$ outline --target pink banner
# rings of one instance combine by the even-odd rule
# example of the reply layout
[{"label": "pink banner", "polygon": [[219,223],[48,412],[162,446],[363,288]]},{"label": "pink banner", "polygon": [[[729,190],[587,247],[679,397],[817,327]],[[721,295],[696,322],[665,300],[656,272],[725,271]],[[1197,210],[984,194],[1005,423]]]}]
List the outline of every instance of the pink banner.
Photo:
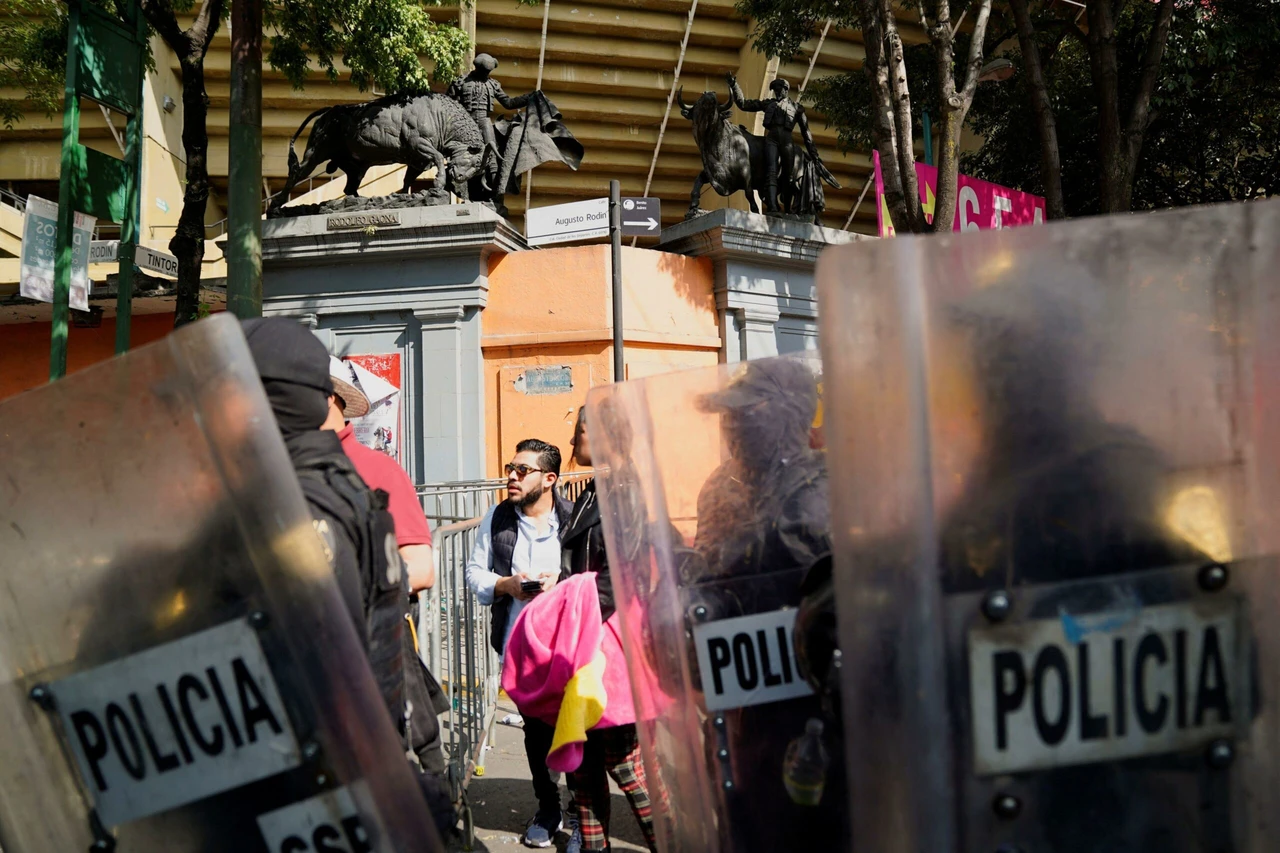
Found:
[{"label": "pink banner", "polygon": [[[997,229],[1039,223],[1044,220],[1045,202],[1044,198],[963,175],[959,175],[957,207],[953,231],[964,231]],[[932,221],[936,200],[937,169],[932,166],[915,163],[921,201],[927,221]],[[873,151],[874,176],[877,207],[878,232],[881,237],[892,236],[895,232],[884,196],[884,184],[878,151]]]}]

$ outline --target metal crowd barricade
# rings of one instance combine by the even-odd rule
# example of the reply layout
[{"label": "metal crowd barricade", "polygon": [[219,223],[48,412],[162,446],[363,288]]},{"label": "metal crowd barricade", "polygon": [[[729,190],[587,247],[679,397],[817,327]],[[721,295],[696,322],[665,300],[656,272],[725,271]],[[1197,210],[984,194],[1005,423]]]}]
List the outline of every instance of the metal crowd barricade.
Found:
[{"label": "metal crowd barricade", "polygon": [[[427,519],[434,526],[452,524],[483,516],[491,507],[505,499],[506,478],[489,479],[433,483],[417,486],[417,492]],[[572,502],[594,475],[593,469],[563,473],[558,486],[562,495]]]},{"label": "metal crowd barricade", "polygon": [[[428,517],[435,525],[433,540],[437,569],[435,586],[421,595],[418,622],[420,653],[448,696],[450,708],[441,716],[442,734],[452,794],[462,813],[468,844],[473,839],[473,824],[465,789],[474,775],[483,775],[484,751],[494,724],[501,676],[500,660],[489,644],[491,609],[479,604],[466,585],[465,571],[483,515],[505,489],[505,479],[427,485],[417,489]],[[595,472],[589,470],[565,475],[558,487],[565,498],[575,500]],[[469,518],[440,523],[461,511],[470,511]]]},{"label": "metal crowd barricade", "polygon": [[436,585],[420,597],[419,629],[421,654],[449,698],[449,709],[441,716],[442,734],[452,794],[462,812],[468,840],[472,837],[471,811],[466,801],[466,787],[473,775],[483,772],[483,750],[494,720],[500,683],[500,661],[489,645],[490,609],[479,605],[465,583],[465,568],[481,519],[475,518],[436,529],[433,540],[437,563]]}]

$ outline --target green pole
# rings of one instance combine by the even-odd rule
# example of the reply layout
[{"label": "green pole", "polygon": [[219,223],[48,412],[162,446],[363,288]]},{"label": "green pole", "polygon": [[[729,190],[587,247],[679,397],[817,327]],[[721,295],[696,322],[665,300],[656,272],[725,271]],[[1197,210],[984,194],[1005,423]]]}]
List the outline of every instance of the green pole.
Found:
[{"label": "green pole", "polygon": [[239,318],[259,317],[262,313],[262,272],[261,249],[262,144],[261,79],[262,53],[262,0],[233,0],[231,16],[232,55],[230,97],[228,221],[228,310]]},{"label": "green pole", "polygon": [[74,187],[81,168],[78,143],[79,101],[76,76],[78,63],[80,10],[78,0],[71,0],[68,9],[69,38],[64,95],[64,110],[59,189],[59,198],[51,336],[50,369],[50,382],[59,379],[66,375],[69,314],[69,293],[72,262],[73,216]]},{"label": "green pole", "polygon": [[[140,241],[140,196],[143,140],[142,127],[142,112],[144,76],[140,71],[138,82],[136,107],[127,124],[126,160],[129,178],[119,246],[115,352],[121,355],[129,350],[131,342],[131,316],[135,250]],[[134,26],[139,45],[146,44],[146,26],[140,11],[138,0],[133,0],[127,5],[126,20]]]}]

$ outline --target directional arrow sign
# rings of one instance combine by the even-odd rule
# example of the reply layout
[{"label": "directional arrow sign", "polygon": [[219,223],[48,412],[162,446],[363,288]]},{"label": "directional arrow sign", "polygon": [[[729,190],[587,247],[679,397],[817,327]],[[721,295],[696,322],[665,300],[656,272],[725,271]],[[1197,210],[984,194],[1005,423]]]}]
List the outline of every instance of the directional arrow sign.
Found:
[{"label": "directional arrow sign", "polygon": [[661,225],[660,198],[646,198],[624,197],[621,201],[621,224],[622,234],[628,236],[659,236]]}]

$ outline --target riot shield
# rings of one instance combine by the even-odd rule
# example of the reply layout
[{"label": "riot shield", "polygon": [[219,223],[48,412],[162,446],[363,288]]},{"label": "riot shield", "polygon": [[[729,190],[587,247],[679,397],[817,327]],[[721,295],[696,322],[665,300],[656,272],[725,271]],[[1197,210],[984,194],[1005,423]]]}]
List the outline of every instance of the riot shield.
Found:
[{"label": "riot shield", "polygon": [[1264,851],[1276,847],[1270,822],[1280,805],[1280,622],[1273,611],[1280,596],[1280,335],[1280,205],[1270,202],[1064,223],[1025,229],[881,241],[828,251],[819,263],[824,363],[844,726],[853,834],[861,851]]},{"label": "riot shield", "polygon": [[61,851],[255,851],[274,853],[443,850],[325,558],[238,323],[226,314],[183,328],[162,341],[0,404],[0,715],[0,848],[9,853]]},{"label": "riot shield", "polygon": [[657,376],[595,389],[588,398],[588,423],[608,553],[637,710],[639,733],[663,851],[766,851],[839,848],[844,800],[838,767],[826,759],[824,704],[798,670],[791,635],[803,579],[813,563],[829,551],[826,472],[818,414],[820,363],[816,358],[786,357]]}]

